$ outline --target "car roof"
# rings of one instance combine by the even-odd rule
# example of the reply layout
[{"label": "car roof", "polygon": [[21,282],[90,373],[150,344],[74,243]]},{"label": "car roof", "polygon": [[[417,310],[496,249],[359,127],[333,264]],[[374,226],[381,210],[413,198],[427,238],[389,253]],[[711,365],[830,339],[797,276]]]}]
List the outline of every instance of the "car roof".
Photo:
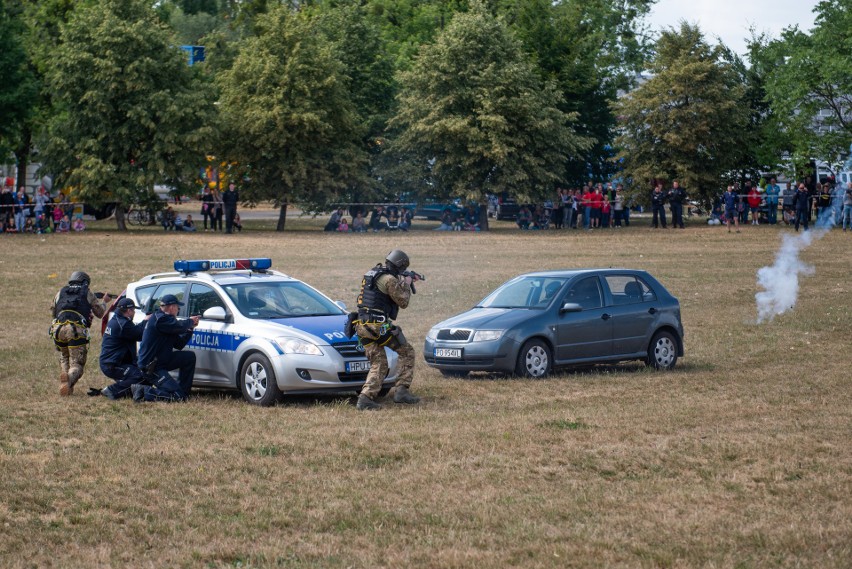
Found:
[{"label": "car roof", "polygon": [[263,272],[247,270],[230,270],[226,271],[206,272],[174,272],[158,273],[145,276],[134,283],[138,286],[150,281],[155,282],[163,280],[176,280],[185,279],[197,282],[210,282],[223,285],[243,283],[260,280],[266,281],[301,282],[299,280],[274,270],[268,270]]},{"label": "car roof", "polygon": [[610,274],[615,273],[648,274],[643,270],[620,268],[586,268],[584,269],[571,269],[559,270],[541,271],[526,273],[518,276],[525,277],[540,277],[569,278],[584,274]]}]

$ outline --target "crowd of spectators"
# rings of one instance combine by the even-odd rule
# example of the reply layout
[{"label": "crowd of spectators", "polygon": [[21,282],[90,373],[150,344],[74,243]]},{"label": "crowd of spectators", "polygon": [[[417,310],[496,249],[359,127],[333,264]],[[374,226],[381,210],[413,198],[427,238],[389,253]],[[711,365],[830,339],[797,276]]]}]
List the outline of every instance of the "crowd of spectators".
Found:
[{"label": "crowd of spectators", "polygon": [[74,204],[70,202],[64,194],[60,192],[55,198],[51,197],[45,188],[41,185],[30,198],[23,186],[16,192],[8,180],[0,193],[0,233],[32,233],[36,234],[77,232],[85,230],[85,224],[82,218],[82,213],[74,213]]},{"label": "crowd of spectators", "polygon": [[353,215],[351,225],[342,208],[339,208],[333,213],[324,228],[326,232],[357,233],[388,231],[401,231],[406,232],[412,227],[413,210],[406,206],[401,207],[394,205],[377,205],[371,210],[368,221],[361,208],[357,208],[351,211]]}]

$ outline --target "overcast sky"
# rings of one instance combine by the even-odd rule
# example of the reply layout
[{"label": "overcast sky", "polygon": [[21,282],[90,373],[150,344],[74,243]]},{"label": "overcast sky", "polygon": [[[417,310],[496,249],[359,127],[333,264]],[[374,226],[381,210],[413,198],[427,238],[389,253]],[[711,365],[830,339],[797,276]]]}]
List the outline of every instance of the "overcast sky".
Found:
[{"label": "overcast sky", "polygon": [[795,24],[802,30],[806,32],[812,28],[814,21],[813,8],[817,5],[817,0],[659,0],[653,7],[647,21],[652,28],[658,30],[664,27],[678,27],[680,20],[698,24],[708,43],[715,43],[718,37],[721,41],[740,55],[744,55],[746,50],[745,38],[749,37],[749,29],[752,25],[760,32],[766,32],[776,39],[785,27]]}]

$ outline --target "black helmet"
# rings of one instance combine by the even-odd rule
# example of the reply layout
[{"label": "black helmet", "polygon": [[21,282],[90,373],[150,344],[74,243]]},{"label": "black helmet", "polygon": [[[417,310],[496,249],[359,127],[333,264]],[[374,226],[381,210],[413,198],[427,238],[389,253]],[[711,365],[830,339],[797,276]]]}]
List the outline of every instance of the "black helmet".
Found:
[{"label": "black helmet", "polygon": [[82,271],[74,271],[71,275],[69,279],[69,283],[73,283],[78,282],[84,283],[88,286],[90,283],[90,278],[88,274]]},{"label": "black helmet", "polygon": [[387,255],[386,260],[387,264],[398,270],[400,272],[404,271],[408,268],[410,263],[408,255],[400,249],[393,250]]}]

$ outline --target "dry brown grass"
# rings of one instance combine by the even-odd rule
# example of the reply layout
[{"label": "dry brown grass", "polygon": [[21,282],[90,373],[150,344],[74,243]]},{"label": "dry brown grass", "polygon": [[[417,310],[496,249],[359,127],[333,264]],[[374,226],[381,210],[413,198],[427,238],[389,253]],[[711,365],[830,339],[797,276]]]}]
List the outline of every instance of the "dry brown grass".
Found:
[{"label": "dry brown grass", "polygon": [[[294,220],[286,234],[252,231],[238,235],[166,235],[154,229],[118,236],[104,223],[81,235],[0,237],[0,315],[0,567],[849,567],[852,554],[852,383],[850,379],[850,236],[837,230],[803,252],[817,273],[804,279],[797,308],[766,325],[755,325],[756,269],[772,262],[782,228],[745,227],[740,235],[701,225],[682,231],[651,231],[643,223],[621,231],[520,233],[503,224],[489,234],[415,232],[398,235],[329,235],[318,231],[324,220]],[[379,413],[357,413],[348,398],[297,399],[269,409],[254,408],[229,395],[206,393],[183,405],[137,405],[77,395],[67,400],[58,396],[56,357],[47,336],[49,300],[70,272],[82,267],[92,275],[95,288],[115,292],[141,275],[170,269],[173,258],[272,256],[276,267],[352,304],[362,272],[396,245],[405,249],[428,280],[399,320],[418,347],[430,325],[475,303],[497,284],[525,270],[590,266],[626,266],[651,270],[681,301],[688,353],[673,373],[654,373],[637,364],[561,373],[541,382],[485,376],[449,381],[419,362],[413,388],[425,401],[415,408],[389,405]],[[95,366],[100,341],[99,333],[78,392],[107,383]]]}]

